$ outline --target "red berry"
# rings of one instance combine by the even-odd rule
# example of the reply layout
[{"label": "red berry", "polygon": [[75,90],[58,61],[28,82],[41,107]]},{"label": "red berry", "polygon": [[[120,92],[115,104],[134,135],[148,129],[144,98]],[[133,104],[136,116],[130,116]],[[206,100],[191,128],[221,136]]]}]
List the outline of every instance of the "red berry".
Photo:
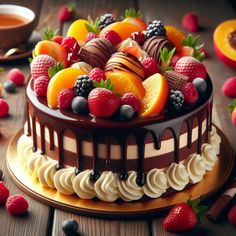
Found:
[{"label": "red berry", "polygon": [[94,88],[90,93],[88,97],[88,103],[89,109],[91,113],[92,114],[97,117],[109,117],[113,115],[118,109],[120,105],[120,99],[116,94],[109,90],[104,88]]},{"label": "red berry", "polygon": [[194,13],[190,12],[186,14],[185,14],[183,18],[182,19],[182,24],[184,28],[191,32],[197,32],[199,27],[198,22],[198,16]]},{"label": "red berry", "polygon": [[34,58],[30,66],[31,66],[31,73],[33,78],[36,79],[41,76],[48,76],[48,69],[51,67],[55,66],[56,62],[56,60],[50,56],[49,55],[41,54]]},{"label": "red berry", "polygon": [[229,97],[236,98],[236,77],[232,77],[228,79],[224,82],[224,83],[221,90],[224,95]]},{"label": "red berry", "polygon": [[120,36],[115,31],[111,30],[107,30],[103,35],[102,37],[108,40],[115,46],[119,44],[119,42],[120,44],[122,40]]},{"label": "red berry", "polygon": [[234,99],[234,101],[232,105],[232,111],[231,116],[232,124],[236,126],[236,99]]},{"label": "red berry", "polygon": [[89,74],[89,78],[92,80],[94,80],[98,82],[102,81],[100,80],[105,80],[106,78],[104,72],[104,71],[97,67],[96,67],[92,69]]},{"label": "red berry", "polygon": [[0,205],[4,205],[6,203],[9,196],[9,191],[8,189],[2,181],[0,181]]},{"label": "red berry", "polygon": [[177,62],[181,57],[180,55],[176,54],[172,56],[170,60],[170,67],[175,67],[175,66]]},{"label": "red berry", "polygon": [[62,42],[63,38],[61,35],[57,35],[55,36],[50,40],[59,44],[63,43]]},{"label": "red berry", "polygon": [[21,195],[19,194],[15,194],[17,195],[13,195],[8,198],[6,203],[6,207],[9,213],[13,215],[21,215],[27,212],[28,208],[28,203],[25,198]]},{"label": "red berry", "polygon": [[228,214],[228,219],[231,224],[236,225],[236,205],[234,205],[231,209]]},{"label": "red berry", "polygon": [[190,82],[189,82],[185,84],[184,84],[181,89],[182,94],[184,95],[184,99],[186,103],[190,103],[191,104],[195,103],[198,99],[198,92],[195,86]]},{"label": "red berry", "polygon": [[204,58],[207,58],[208,56],[207,52],[205,48],[201,48],[200,47],[199,52],[204,54]]},{"label": "red berry", "polygon": [[198,77],[205,79],[207,75],[207,72],[205,66],[199,61],[197,59],[190,56],[184,56],[178,60],[175,66],[175,71],[179,73],[184,75],[189,76],[191,81]]},{"label": "red berry", "polygon": [[147,78],[154,74],[159,72],[159,69],[157,63],[155,59],[151,57],[149,57],[141,61],[142,67],[143,65],[144,73],[144,77]]},{"label": "red berry", "polygon": [[85,41],[86,43],[93,39],[98,37],[96,33],[92,32],[89,32],[86,37]]},{"label": "red berry", "polygon": [[64,38],[62,41],[61,45],[66,49],[68,53],[71,52],[76,52],[78,53],[80,49],[80,46],[75,38],[71,36],[67,36],[69,37]]},{"label": "red berry", "polygon": [[75,10],[73,5],[64,5],[62,6],[61,6],[58,12],[58,19],[60,22],[64,22],[72,20],[74,16],[74,12]]},{"label": "red berry", "polygon": [[9,109],[9,105],[8,104],[4,99],[0,98],[0,118],[6,117],[8,115]]},{"label": "red berry", "polygon": [[58,96],[58,107],[62,109],[69,109],[71,108],[71,104],[73,99],[75,96],[74,91],[70,89],[65,89],[61,91]]},{"label": "red berry", "polygon": [[124,105],[129,105],[133,108],[134,112],[139,112],[141,108],[141,103],[137,96],[136,96],[132,93],[125,93],[121,98],[121,104]]},{"label": "red berry", "polygon": [[37,80],[34,81],[34,92],[35,92],[37,96],[42,97],[46,97],[47,92],[48,84],[50,80],[50,78],[46,76],[40,76],[42,77],[38,77]]},{"label": "red berry", "polygon": [[144,42],[146,38],[145,34],[142,32],[134,32],[131,34],[131,38],[135,41],[140,45],[142,45]]},{"label": "red berry", "polygon": [[25,78],[23,72],[17,68],[15,68],[11,69],[8,73],[8,79],[14,82],[16,84],[14,85],[21,86],[24,84],[24,80]]}]

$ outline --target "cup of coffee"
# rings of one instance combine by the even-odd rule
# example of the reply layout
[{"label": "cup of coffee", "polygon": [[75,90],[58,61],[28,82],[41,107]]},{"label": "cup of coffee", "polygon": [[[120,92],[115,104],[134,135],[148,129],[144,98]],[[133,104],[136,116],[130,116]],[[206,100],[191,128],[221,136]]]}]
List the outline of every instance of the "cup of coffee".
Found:
[{"label": "cup of coffee", "polygon": [[11,48],[16,47],[20,44],[23,44],[27,42],[35,27],[35,13],[30,9],[22,6],[6,4],[2,4],[1,6],[0,4],[0,49],[7,49]]}]

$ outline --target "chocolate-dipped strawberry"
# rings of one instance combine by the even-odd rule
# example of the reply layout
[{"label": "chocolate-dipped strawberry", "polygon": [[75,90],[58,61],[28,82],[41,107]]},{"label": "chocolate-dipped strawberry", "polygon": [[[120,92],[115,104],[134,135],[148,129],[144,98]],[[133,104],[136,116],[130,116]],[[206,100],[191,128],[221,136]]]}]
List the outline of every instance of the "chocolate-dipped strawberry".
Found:
[{"label": "chocolate-dipped strawberry", "polygon": [[102,69],[103,69],[106,63],[112,54],[116,52],[116,51],[114,47],[111,42],[105,39],[101,38],[95,38],[88,42],[84,47],[80,49],[79,54],[80,59],[94,67],[98,67]]},{"label": "chocolate-dipped strawberry", "polygon": [[173,49],[174,48],[174,44],[171,41],[164,37],[158,36],[153,36],[145,41],[143,46],[143,50],[145,50],[149,56],[155,58],[158,64],[162,63],[161,62],[161,53],[160,53],[162,49],[166,47],[168,50],[169,51]]}]

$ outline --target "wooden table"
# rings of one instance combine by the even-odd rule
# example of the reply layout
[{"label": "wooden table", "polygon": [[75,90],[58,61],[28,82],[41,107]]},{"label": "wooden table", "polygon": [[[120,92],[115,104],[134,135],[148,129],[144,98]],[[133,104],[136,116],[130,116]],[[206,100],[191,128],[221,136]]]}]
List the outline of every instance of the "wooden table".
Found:
[{"label": "wooden table", "polygon": [[[85,17],[89,14],[93,18],[106,12],[110,12],[119,17],[126,8],[132,6],[141,10],[147,22],[156,18],[162,20],[166,24],[172,24],[181,28],[181,19],[184,13],[191,11],[197,12],[202,28],[200,34],[203,42],[205,42],[205,47],[209,56],[205,63],[214,85],[214,103],[213,120],[224,132],[236,151],[236,128],[231,124],[228,106],[231,100],[221,95],[220,89],[226,78],[236,75],[236,71],[227,67],[221,63],[214,53],[212,45],[212,35],[215,27],[221,22],[226,19],[235,18],[235,6],[233,6],[233,1],[221,0],[208,1],[200,0],[196,1],[192,0],[186,1],[182,0],[174,1],[169,0],[161,1],[134,1],[130,0],[118,1],[113,0],[109,1],[101,0],[100,1],[86,0],[76,1],[77,13],[80,17]],[[123,221],[111,221],[85,217],[55,209],[39,202],[28,196],[26,196],[30,206],[29,213],[26,217],[11,217],[7,212],[5,207],[0,207],[0,235],[18,236],[25,235],[63,235],[61,228],[62,222],[66,219],[71,218],[75,219],[79,222],[80,232],[84,235],[107,235],[111,236],[124,235],[135,236],[156,235],[174,235],[163,230],[161,224],[162,219]],[[9,117],[0,120],[0,168],[4,170],[4,181],[10,189],[11,194],[23,192],[14,184],[6,170],[5,160],[7,147],[11,139],[18,130],[22,128],[25,120],[24,109],[25,100],[24,93],[24,88],[19,88],[17,94],[4,94],[4,96],[10,104],[10,113]],[[219,224],[212,223],[205,219],[199,228],[182,235],[214,235],[214,236],[226,234],[230,236],[236,234],[236,229],[227,222],[225,214]],[[39,32],[45,27],[49,25],[54,28],[58,27],[56,15],[58,8],[64,2],[60,0],[53,1],[44,1],[38,28]],[[24,71],[26,78],[29,74],[30,69],[27,60],[23,60],[15,62],[2,64],[5,69],[3,75],[0,79],[1,82],[5,81],[7,72],[13,67],[17,67]],[[31,7],[28,0],[18,1],[17,2],[35,9],[36,1],[31,1]],[[64,26],[64,33],[70,24]],[[0,3],[5,2],[1,0]]]}]

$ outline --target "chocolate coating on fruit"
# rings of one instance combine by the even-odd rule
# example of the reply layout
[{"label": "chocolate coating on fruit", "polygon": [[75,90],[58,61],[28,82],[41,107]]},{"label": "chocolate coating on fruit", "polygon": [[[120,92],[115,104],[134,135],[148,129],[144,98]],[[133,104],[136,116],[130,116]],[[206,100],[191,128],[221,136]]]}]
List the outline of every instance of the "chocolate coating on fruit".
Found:
[{"label": "chocolate coating on fruit", "polygon": [[113,45],[108,40],[101,38],[97,38],[88,42],[84,47],[80,49],[79,54],[80,59],[84,61],[94,67],[98,67],[102,69],[103,69],[106,63],[112,54],[116,51]]},{"label": "chocolate coating on fruit", "polygon": [[130,54],[121,52],[116,52],[118,53],[113,54],[106,64],[105,69],[105,73],[108,78],[111,71],[121,71],[126,72],[142,79],[144,78],[144,73],[143,68],[141,64],[137,58]]},{"label": "chocolate coating on fruit", "polygon": [[169,40],[164,37],[156,36],[154,36],[148,39],[144,42],[143,48],[151,58],[152,56],[160,65],[161,59],[160,51],[165,47],[169,50],[167,51],[169,51],[174,48],[174,44]]}]

